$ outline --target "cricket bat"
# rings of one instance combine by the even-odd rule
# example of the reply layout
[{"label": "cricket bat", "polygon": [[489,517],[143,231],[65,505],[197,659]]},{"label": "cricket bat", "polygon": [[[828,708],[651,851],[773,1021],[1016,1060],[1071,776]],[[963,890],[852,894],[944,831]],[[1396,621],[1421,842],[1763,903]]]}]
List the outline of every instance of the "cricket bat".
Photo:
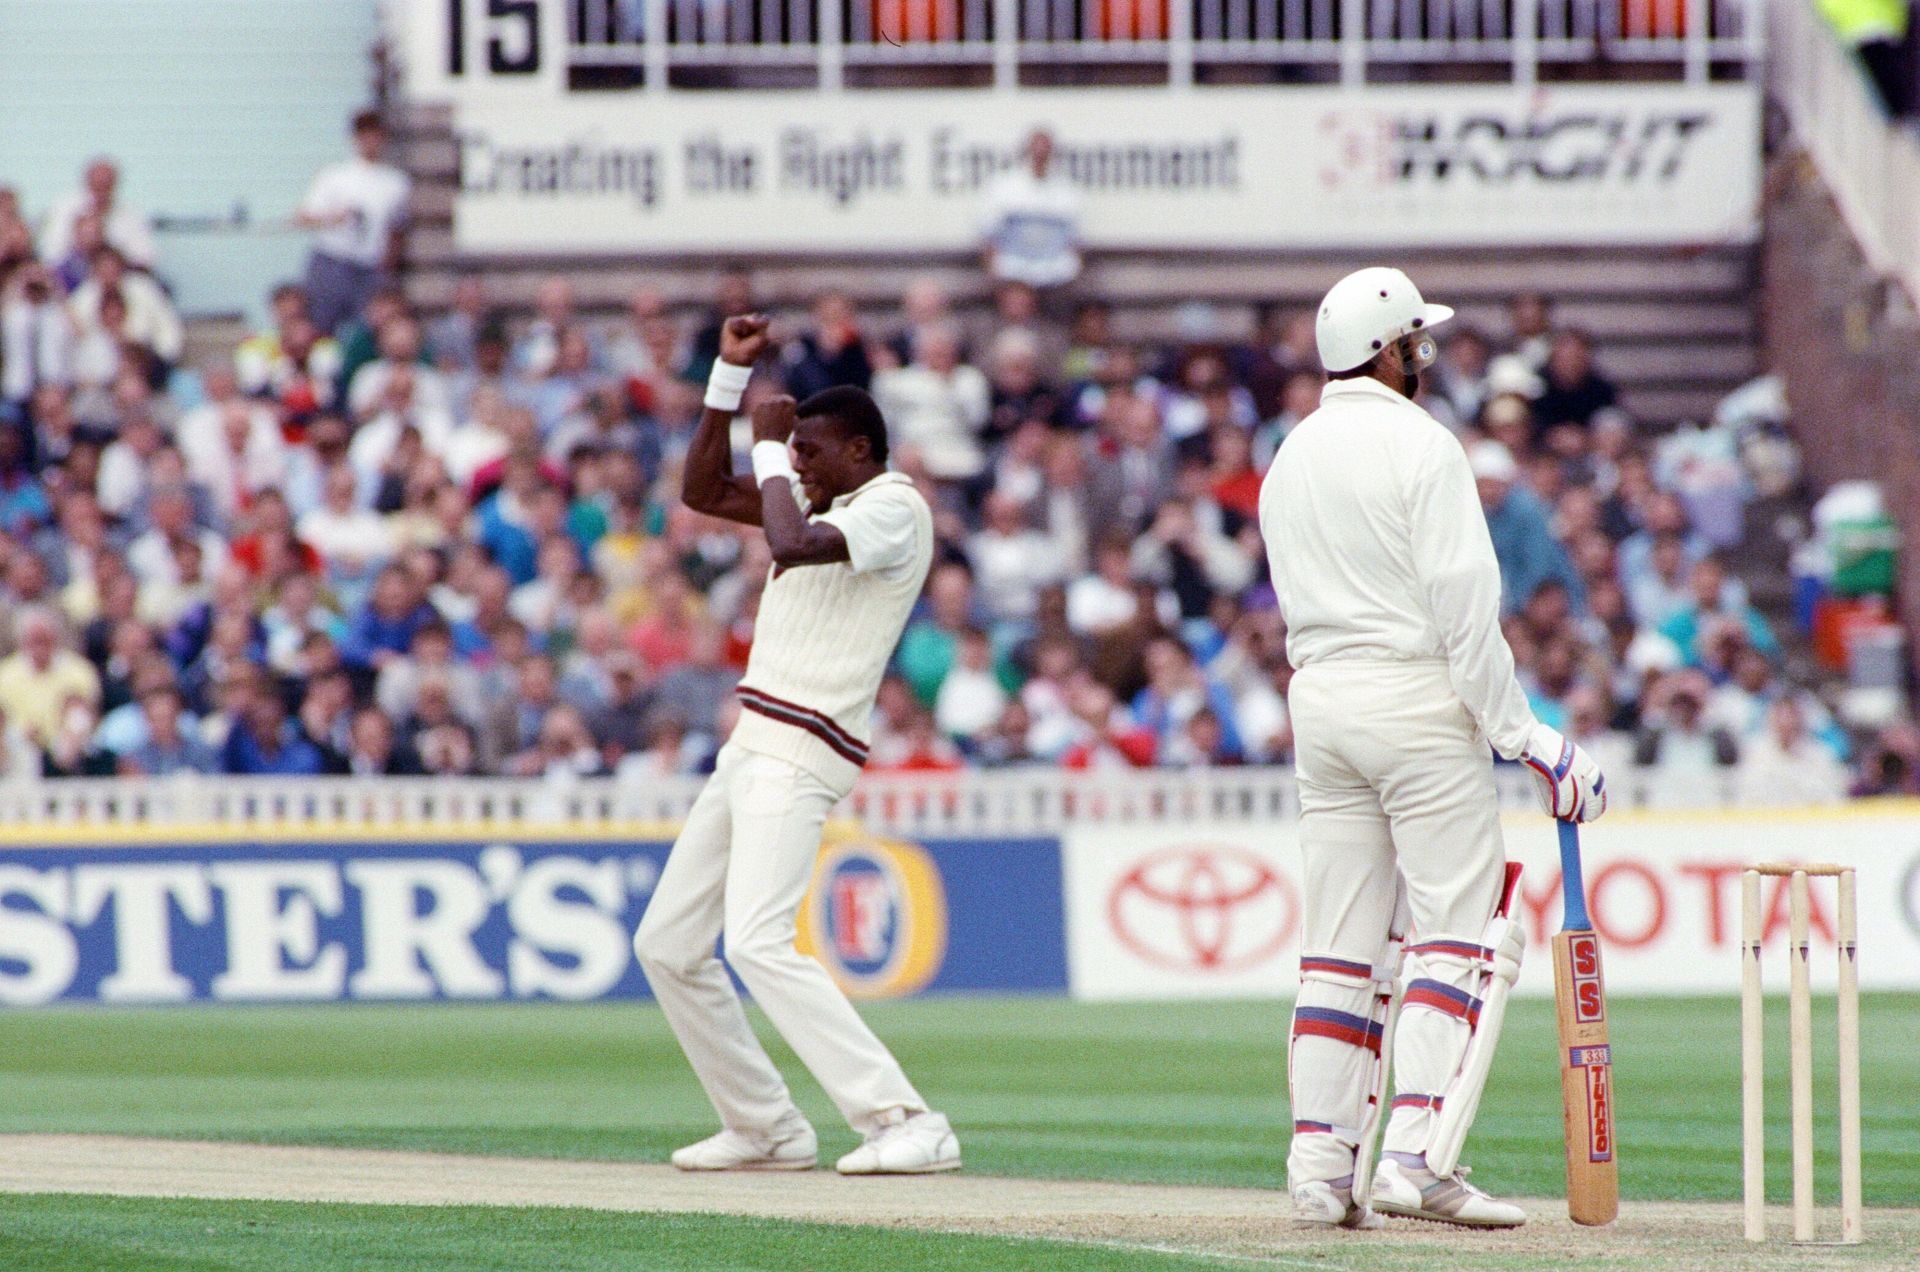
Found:
[{"label": "cricket bat", "polygon": [[1557,823],[1562,870],[1563,927],[1552,939],[1563,1095],[1568,1209],[1571,1220],[1581,1225],[1605,1225],[1618,1214],[1618,1179],[1609,1034],[1599,941],[1587,913],[1577,825],[1563,820]]}]

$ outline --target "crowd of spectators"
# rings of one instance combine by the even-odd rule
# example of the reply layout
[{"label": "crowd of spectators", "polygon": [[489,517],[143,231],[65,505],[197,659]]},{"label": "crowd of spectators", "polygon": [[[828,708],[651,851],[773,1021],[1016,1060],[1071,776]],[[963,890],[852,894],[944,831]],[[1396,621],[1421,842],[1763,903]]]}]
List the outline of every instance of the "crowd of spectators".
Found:
[{"label": "crowd of spectators", "polygon": [[[35,229],[11,192],[0,189],[0,767],[6,779],[122,773],[664,775],[701,772],[729,729],[769,560],[761,534],[695,515],[677,501],[678,472],[725,315],[757,306],[752,276],[726,272],[706,313],[684,316],[644,287],[618,315],[583,314],[564,278],[544,282],[530,314],[504,315],[474,277],[429,319],[393,283],[332,273],[330,302],[363,285],[367,298],[329,327],[302,283],[274,290],[270,322],[223,355],[189,366],[144,219],[116,201],[114,167],[104,159]],[[1251,336],[1141,345],[1116,338],[1108,308],[1002,281],[989,314],[962,315],[937,281],[913,285],[894,314],[863,314],[837,293],[778,319],[776,348],[748,395],[868,387],[889,419],[896,465],[919,481],[936,509],[937,561],[877,704],[872,769],[1049,764],[1072,768],[1287,763],[1291,754],[1284,641],[1254,518],[1263,468],[1320,387],[1310,313],[1263,312]],[[1820,698],[1783,676],[1782,637],[1728,566],[1753,489],[1779,477],[1747,463],[1749,422],[1656,437],[1625,413],[1588,337],[1524,295],[1498,331],[1453,324],[1423,397],[1466,445],[1505,579],[1505,626],[1535,711],[1588,747],[1611,773],[1638,766],[1729,778],[1755,800],[1913,789],[1920,733],[1889,729],[1855,770],[1849,739]]]}]

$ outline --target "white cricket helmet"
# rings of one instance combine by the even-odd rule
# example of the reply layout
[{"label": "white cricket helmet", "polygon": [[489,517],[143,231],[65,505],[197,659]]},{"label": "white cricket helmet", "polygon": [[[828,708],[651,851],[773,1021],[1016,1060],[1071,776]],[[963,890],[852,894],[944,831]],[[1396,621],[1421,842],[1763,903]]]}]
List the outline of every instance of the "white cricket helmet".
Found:
[{"label": "white cricket helmet", "polygon": [[[1396,340],[1428,329],[1454,316],[1451,307],[1426,303],[1406,273],[1390,267],[1370,267],[1353,272],[1336,283],[1323,298],[1317,314],[1316,329],[1317,348],[1325,370],[1335,373],[1350,371],[1365,364]],[[1418,365],[1430,363],[1433,356],[1432,341],[1426,341]]]}]

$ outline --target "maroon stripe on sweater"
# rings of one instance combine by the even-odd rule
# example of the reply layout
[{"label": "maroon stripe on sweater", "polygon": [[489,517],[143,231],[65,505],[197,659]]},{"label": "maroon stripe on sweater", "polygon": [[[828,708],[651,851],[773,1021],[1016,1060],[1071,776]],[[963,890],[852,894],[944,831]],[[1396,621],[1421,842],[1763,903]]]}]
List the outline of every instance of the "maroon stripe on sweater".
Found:
[{"label": "maroon stripe on sweater", "polygon": [[742,708],[800,729],[814,736],[843,758],[857,765],[864,766],[867,756],[866,749],[855,744],[849,744],[822,726],[812,715],[794,711],[741,693]]}]

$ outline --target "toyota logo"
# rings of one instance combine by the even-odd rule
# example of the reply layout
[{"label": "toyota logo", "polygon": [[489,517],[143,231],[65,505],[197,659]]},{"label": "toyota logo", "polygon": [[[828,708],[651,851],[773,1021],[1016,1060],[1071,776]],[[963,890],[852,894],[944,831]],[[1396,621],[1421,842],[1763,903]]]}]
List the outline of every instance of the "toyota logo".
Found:
[{"label": "toyota logo", "polygon": [[1108,899],[1108,921],[1119,942],[1141,960],[1168,970],[1223,975],[1255,968],[1283,950],[1294,935],[1300,908],[1294,886],[1261,858],[1237,846],[1206,844],[1166,848],[1142,859],[1116,881]]}]

